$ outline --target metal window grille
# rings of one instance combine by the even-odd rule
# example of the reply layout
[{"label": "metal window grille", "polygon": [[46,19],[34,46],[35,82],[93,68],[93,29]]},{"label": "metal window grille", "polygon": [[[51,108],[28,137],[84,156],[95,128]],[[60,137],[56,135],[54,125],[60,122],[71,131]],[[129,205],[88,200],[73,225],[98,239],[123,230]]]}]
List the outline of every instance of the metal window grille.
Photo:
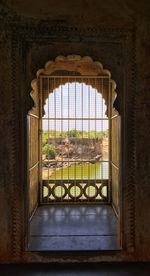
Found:
[{"label": "metal window grille", "polygon": [[79,202],[90,203],[109,203],[111,186],[110,183],[110,136],[109,132],[110,124],[110,103],[111,99],[110,80],[107,76],[86,77],[80,76],[40,76],[39,81],[40,105],[40,144],[41,166],[40,176],[41,180],[41,203],[47,204],[54,203],[75,203]]}]

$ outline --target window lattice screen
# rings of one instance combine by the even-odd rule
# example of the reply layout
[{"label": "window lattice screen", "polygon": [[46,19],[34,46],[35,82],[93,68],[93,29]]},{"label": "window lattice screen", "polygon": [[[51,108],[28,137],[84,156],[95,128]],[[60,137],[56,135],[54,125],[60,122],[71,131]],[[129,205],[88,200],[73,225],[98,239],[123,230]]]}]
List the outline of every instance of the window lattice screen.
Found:
[{"label": "window lattice screen", "polygon": [[45,76],[40,78],[41,120],[41,126],[42,130],[41,139],[41,178],[42,192],[41,203],[58,202],[108,202],[110,189],[109,180],[109,151],[110,153],[109,143],[110,101],[111,103],[110,83],[108,77],[47,77]]}]

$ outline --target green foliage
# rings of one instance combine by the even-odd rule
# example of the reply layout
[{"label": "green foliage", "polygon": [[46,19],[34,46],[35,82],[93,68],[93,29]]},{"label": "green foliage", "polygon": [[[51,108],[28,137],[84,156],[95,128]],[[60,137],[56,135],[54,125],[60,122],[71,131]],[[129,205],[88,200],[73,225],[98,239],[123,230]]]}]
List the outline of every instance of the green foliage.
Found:
[{"label": "green foliage", "polygon": [[56,157],[56,153],[55,146],[52,144],[45,144],[43,147],[43,154],[46,154],[46,158],[49,159],[54,159]]},{"label": "green foliage", "polygon": [[106,131],[97,131],[99,132],[95,131],[91,131],[89,132],[90,133],[86,132],[88,136],[86,137],[93,138],[103,138],[108,137],[108,130],[104,130]]},{"label": "green foliage", "polygon": [[42,140],[43,146],[45,146],[47,142],[48,137],[51,138],[55,138],[60,137],[64,138],[66,137],[70,137],[87,138],[104,138],[108,137],[108,130],[102,131],[88,131],[90,132],[78,130],[72,129],[72,130],[64,132],[57,131],[53,130],[49,130],[49,132],[47,131],[43,131],[43,135]]},{"label": "green foliage", "polygon": [[79,130],[73,129],[67,132],[66,133],[68,137],[81,137],[82,136],[82,132]]},{"label": "green foliage", "polygon": [[42,133],[42,146],[43,148],[46,144],[48,138],[48,134],[46,130],[45,132]]}]

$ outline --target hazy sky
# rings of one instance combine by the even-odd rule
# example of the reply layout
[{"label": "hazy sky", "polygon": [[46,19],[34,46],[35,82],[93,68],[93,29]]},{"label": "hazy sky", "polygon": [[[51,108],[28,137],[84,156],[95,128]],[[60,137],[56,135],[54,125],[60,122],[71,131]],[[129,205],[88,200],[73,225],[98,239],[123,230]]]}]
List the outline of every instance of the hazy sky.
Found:
[{"label": "hazy sky", "polygon": [[[104,118],[107,119],[107,116],[105,115],[106,109],[106,105],[105,107],[104,101],[101,94],[97,92],[97,90],[83,83],[69,83],[71,84],[66,83],[65,85],[62,85],[52,93],[49,96],[44,107],[45,113],[44,118],[52,118],[50,119],[58,118],[62,120],[43,120],[43,130],[50,130],[63,131],[67,131],[73,129],[88,131],[94,131],[92,130],[100,131],[108,129],[108,120],[99,120]],[[97,120],[89,120],[95,118]],[[68,120],[69,117],[72,120]],[[86,120],[82,120],[83,117]]]}]

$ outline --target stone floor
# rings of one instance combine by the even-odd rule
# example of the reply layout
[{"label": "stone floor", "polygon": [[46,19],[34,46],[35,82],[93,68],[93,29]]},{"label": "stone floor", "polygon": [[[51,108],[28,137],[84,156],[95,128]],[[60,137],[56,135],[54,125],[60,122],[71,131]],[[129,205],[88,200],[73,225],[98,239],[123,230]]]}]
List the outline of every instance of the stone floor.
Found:
[{"label": "stone floor", "polygon": [[111,250],[116,250],[120,249],[119,241],[118,228],[118,221],[116,216],[111,206],[106,205],[96,206],[89,205],[83,206],[79,205],[65,206],[54,206],[51,205],[47,206],[43,206],[39,207],[34,215],[30,224],[30,237],[29,250],[32,251],[88,251]]}]

